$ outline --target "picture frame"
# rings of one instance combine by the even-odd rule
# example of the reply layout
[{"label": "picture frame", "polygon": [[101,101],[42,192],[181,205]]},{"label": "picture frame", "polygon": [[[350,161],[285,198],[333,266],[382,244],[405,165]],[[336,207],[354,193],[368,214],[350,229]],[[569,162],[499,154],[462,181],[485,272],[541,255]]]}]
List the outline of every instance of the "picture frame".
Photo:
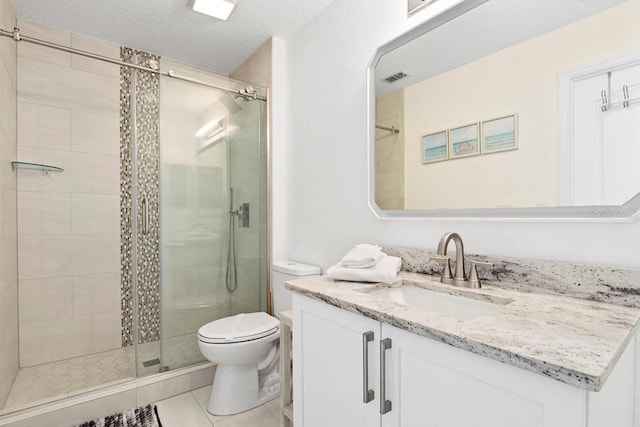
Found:
[{"label": "picture frame", "polygon": [[446,130],[424,135],[422,138],[422,163],[425,164],[447,160],[449,158],[448,141],[448,132]]},{"label": "picture frame", "polygon": [[482,127],[481,150],[483,154],[487,154],[513,150],[518,149],[518,138],[517,113],[483,121],[481,125]]},{"label": "picture frame", "polygon": [[480,153],[479,123],[475,123],[455,128],[449,130],[449,158],[454,159],[479,155]]}]

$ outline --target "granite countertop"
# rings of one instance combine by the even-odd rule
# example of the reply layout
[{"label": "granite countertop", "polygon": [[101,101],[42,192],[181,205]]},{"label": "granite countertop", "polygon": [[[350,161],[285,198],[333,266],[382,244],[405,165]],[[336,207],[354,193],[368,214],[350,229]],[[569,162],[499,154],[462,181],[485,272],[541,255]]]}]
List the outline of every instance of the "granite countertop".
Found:
[{"label": "granite countertop", "polygon": [[[286,287],[295,292],[420,335],[591,391],[599,391],[632,337],[640,316],[640,309],[570,297],[520,291],[495,287],[486,282],[481,289],[467,289],[439,283],[439,277],[402,271],[393,285],[338,281],[322,276],[312,276],[286,282]],[[404,285],[420,286],[438,292],[496,303],[497,310],[470,320],[461,320],[450,315],[427,311],[387,300],[375,294],[379,289]]]}]

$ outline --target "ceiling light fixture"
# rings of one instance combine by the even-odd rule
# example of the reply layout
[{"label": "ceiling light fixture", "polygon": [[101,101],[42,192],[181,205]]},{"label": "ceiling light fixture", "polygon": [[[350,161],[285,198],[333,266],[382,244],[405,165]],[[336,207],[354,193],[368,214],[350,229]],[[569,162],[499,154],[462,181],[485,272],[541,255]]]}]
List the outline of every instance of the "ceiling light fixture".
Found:
[{"label": "ceiling light fixture", "polygon": [[234,8],[238,0],[193,0],[192,5],[193,10],[222,20],[227,20]]},{"label": "ceiling light fixture", "polygon": [[208,139],[214,136],[223,131],[226,127],[226,122],[225,118],[217,120],[212,120],[208,122],[199,129],[198,130],[195,135],[198,138],[205,137]]}]

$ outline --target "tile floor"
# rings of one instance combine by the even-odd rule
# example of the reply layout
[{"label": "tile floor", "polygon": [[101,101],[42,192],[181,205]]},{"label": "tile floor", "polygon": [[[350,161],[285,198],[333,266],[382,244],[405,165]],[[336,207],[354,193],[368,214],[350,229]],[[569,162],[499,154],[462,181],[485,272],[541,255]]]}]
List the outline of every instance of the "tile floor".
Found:
[{"label": "tile floor", "polygon": [[163,427],[276,427],[280,427],[280,404],[278,399],[272,400],[264,405],[243,413],[231,416],[216,416],[208,413],[206,409],[211,389],[211,386],[198,389],[157,402],[158,411]]},{"label": "tile floor", "polygon": [[64,397],[74,392],[99,386],[106,383],[131,378],[133,373],[132,352],[130,348],[121,348],[115,350],[93,354],[25,368],[20,367],[3,410],[17,409],[59,397]]},{"label": "tile floor", "polygon": [[[4,407],[0,408],[0,412],[20,409],[75,394],[110,383],[133,379],[134,354],[132,347],[127,347],[25,368],[20,368]],[[204,361],[197,345],[195,333],[167,339],[164,343],[165,365],[172,369],[194,364]],[[139,366],[138,371],[141,377],[159,372],[159,365],[143,367],[141,362],[160,357],[160,342],[151,342],[140,346]]]}]

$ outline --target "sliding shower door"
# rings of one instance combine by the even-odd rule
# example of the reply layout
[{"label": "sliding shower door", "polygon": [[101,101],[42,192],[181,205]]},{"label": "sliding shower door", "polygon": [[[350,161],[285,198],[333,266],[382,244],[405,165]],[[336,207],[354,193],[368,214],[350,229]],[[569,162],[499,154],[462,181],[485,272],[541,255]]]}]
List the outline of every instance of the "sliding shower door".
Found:
[{"label": "sliding shower door", "polygon": [[[266,109],[263,101],[256,100],[246,101],[231,94],[195,83],[160,77],[160,187],[161,317],[162,369],[173,369],[204,361],[197,344],[197,331],[200,326],[217,319],[238,313],[265,310],[265,282],[265,194],[266,156],[265,143]],[[233,86],[243,90],[245,85],[193,70],[196,78],[221,86]]]}]

